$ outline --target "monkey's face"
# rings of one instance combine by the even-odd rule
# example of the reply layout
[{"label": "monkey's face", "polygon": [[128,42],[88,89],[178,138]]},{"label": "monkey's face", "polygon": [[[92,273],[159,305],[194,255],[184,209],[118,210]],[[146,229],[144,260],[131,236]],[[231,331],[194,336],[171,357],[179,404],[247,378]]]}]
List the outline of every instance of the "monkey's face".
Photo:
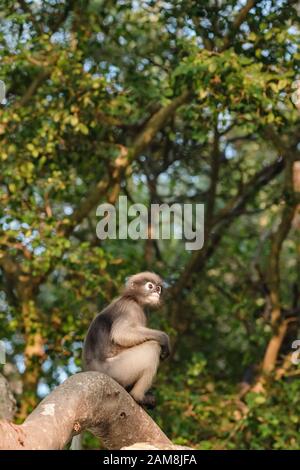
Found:
[{"label": "monkey's face", "polygon": [[161,285],[155,283],[150,281],[147,281],[143,286],[143,294],[144,302],[142,302],[146,305],[153,306],[158,306],[160,303],[161,299],[161,295],[162,289]]},{"label": "monkey's face", "polygon": [[125,294],[130,296],[134,298],[139,304],[152,307],[156,307],[160,305],[161,301],[162,288],[163,282],[161,278],[156,274],[152,272],[143,272],[134,275],[129,278],[126,284],[125,289]]}]

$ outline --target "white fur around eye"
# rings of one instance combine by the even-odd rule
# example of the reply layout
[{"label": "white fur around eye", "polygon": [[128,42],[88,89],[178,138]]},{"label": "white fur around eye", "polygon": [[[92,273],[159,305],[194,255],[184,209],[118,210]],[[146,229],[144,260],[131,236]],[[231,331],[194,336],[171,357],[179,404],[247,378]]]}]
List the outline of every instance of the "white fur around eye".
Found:
[{"label": "white fur around eye", "polygon": [[145,286],[147,290],[153,290],[154,288],[154,287],[153,283],[149,282],[147,282]]}]

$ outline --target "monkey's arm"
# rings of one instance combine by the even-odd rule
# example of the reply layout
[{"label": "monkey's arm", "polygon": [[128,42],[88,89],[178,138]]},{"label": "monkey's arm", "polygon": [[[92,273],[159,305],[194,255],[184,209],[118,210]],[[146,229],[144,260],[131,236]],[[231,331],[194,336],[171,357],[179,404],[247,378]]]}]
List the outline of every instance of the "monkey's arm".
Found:
[{"label": "monkey's arm", "polygon": [[133,324],[127,320],[120,320],[115,322],[112,328],[111,333],[111,338],[113,342],[121,346],[126,347],[131,347],[142,343],[149,340],[154,340],[158,342],[161,346],[164,351],[164,356],[168,355],[170,350],[169,342],[169,338],[167,334],[161,331],[153,329],[148,328],[144,326],[138,325]]}]

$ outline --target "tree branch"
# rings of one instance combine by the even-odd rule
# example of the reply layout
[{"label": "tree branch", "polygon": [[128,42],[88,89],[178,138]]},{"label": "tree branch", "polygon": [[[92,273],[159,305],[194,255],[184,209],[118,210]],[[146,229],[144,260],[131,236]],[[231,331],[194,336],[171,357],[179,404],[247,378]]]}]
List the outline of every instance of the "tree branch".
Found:
[{"label": "tree branch", "polygon": [[245,184],[243,193],[232,199],[229,203],[215,218],[212,224],[208,240],[205,240],[205,244],[202,250],[194,252],[191,257],[179,279],[171,290],[174,297],[186,287],[191,287],[193,282],[193,274],[201,272],[210,256],[212,255],[219,244],[226,230],[231,224],[237,215],[241,214],[247,204],[262,187],[276,177],[284,169],[284,160],[279,157],[275,162],[259,171]]},{"label": "tree branch", "polygon": [[31,413],[22,425],[15,425],[6,421],[0,421],[0,449],[34,450],[43,449],[63,449],[73,436],[82,432],[86,429],[90,430],[97,436],[101,438],[108,449],[119,449],[125,446],[130,446],[138,442],[143,442],[155,445],[157,443],[164,448],[170,448],[172,443],[150,417],[132,398],[123,388],[112,379],[105,375],[97,372],[83,372],[70,377],[39,404],[37,408]]},{"label": "tree branch", "polygon": [[273,329],[273,334],[267,346],[263,360],[262,369],[263,374],[271,372],[275,367],[279,351],[287,331],[288,323],[282,316],[280,293],[280,274],[279,261],[283,243],[287,236],[291,228],[297,205],[296,190],[293,183],[294,175],[294,153],[286,155],[287,162],[286,169],[284,191],[286,201],[282,213],[280,222],[277,231],[271,235],[271,246],[268,263],[267,264],[268,268],[266,277],[269,293],[271,308],[271,325]]},{"label": "tree branch", "polygon": [[231,40],[238,30],[243,22],[245,21],[249,11],[254,7],[259,0],[248,0],[245,6],[243,7],[235,18],[231,26],[231,29],[227,36],[225,37],[223,45],[220,51],[221,52],[222,52],[229,48],[231,44]]},{"label": "tree branch", "polygon": [[[82,221],[97,204],[103,195],[107,194],[107,201],[114,202],[120,189],[120,180],[130,165],[151,142],[159,130],[161,130],[169,118],[173,116],[177,109],[188,100],[191,95],[190,91],[184,91],[183,93],[168,104],[155,113],[149,120],[142,131],[138,134],[129,150],[120,145],[120,152],[114,163],[109,176],[101,180],[91,189],[86,197],[68,220],[63,222],[60,226],[58,232],[60,236],[66,236],[70,235],[75,227],[82,222]],[[109,195],[113,195],[113,201]]]}]

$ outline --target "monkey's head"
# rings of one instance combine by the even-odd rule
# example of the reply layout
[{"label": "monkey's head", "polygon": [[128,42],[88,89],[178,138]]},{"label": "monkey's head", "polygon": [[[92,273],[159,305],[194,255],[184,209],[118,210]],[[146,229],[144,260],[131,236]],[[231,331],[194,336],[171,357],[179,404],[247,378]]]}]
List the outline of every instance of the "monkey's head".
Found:
[{"label": "monkey's head", "polygon": [[161,302],[162,287],[163,283],[162,279],[156,274],[151,272],[142,272],[129,277],[126,283],[124,294],[125,295],[132,297],[139,303],[144,306],[158,307]]}]

